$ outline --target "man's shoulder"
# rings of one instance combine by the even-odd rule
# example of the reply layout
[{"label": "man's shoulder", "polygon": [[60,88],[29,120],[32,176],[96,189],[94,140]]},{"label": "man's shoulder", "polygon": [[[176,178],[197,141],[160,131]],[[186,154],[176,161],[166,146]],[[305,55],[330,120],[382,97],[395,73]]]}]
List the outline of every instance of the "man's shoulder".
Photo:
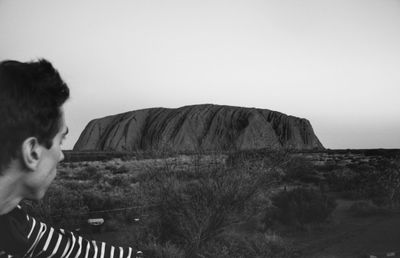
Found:
[{"label": "man's shoulder", "polygon": [[27,214],[20,205],[17,205],[14,209],[7,213],[2,215],[0,215],[0,219],[11,218],[9,217],[18,218],[27,219]]},{"label": "man's shoulder", "polygon": [[0,216],[0,258],[5,257],[9,257],[6,253],[24,253],[24,252],[28,246],[28,235],[30,228],[29,216],[27,214],[20,206],[18,206],[8,213]]},{"label": "man's shoulder", "polygon": [[28,226],[30,217],[21,207],[22,206],[18,206],[8,213],[3,215],[0,215],[0,224],[2,228],[7,228],[14,229],[16,225],[20,230],[22,225],[24,227]]}]

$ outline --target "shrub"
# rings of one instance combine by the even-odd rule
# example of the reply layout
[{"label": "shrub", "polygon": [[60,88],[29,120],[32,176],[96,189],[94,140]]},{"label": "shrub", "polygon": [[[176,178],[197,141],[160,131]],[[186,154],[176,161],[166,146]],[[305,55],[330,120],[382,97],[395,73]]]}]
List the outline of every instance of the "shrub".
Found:
[{"label": "shrub", "polygon": [[283,152],[276,151],[272,151],[269,149],[263,149],[259,150],[246,150],[238,151],[230,153],[226,159],[226,163],[228,167],[235,168],[250,170],[262,170],[271,171],[278,167],[288,160],[289,157],[288,152],[282,151]]},{"label": "shrub", "polygon": [[332,172],[332,171],[337,169],[340,168],[338,165],[334,164],[325,164],[323,165],[315,165],[315,167],[318,171],[323,172]]},{"label": "shrub", "polygon": [[315,189],[309,188],[297,188],[287,191],[283,191],[272,197],[272,202],[278,209],[276,216],[281,223],[291,225],[298,225],[302,226],[305,224],[315,222],[321,222],[327,219],[336,206],[335,201]]},{"label": "shrub", "polygon": [[337,191],[355,191],[359,190],[361,181],[361,174],[349,168],[341,168],[330,172],[327,176],[327,180],[332,190]]},{"label": "shrub", "polygon": [[201,257],[235,258],[253,258],[276,257],[290,257],[290,251],[285,242],[279,236],[258,233],[251,235],[247,235],[232,233],[225,233],[215,239],[215,241],[211,242],[202,249],[200,258]]},{"label": "shrub", "polygon": [[117,174],[108,179],[107,181],[111,186],[120,187],[124,187],[129,185],[130,181],[128,178],[123,175],[119,175]]},{"label": "shrub", "polygon": [[361,201],[353,203],[349,209],[349,211],[353,216],[360,217],[365,217],[369,216],[386,214],[387,212],[387,210],[380,208],[376,206],[370,202],[364,201]]},{"label": "shrub", "polygon": [[160,258],[184,258],[186,257],[184,251],[180,249],[174,245],[168,242],[164,244],[160,244],[154,243],[145,245],[143,248],[144,253],[145,257]]},{"label": "shrub", "polygon": [[86,214],[89,208],[85,205],[81,194],[77,191],[71,191],[62,186],[54,183],[49,189],[44,198],[38,203],[26,202],[25,206],[30,214],[36,217],[40,220],[51,224],[58,227],[62,227],[68,229],[72,229],[80,225],[82,218],[82,214]]},{"label": "shrub", "polygon": [[69,162],[69,167],[72,169],[76,168],[79,166],[75,163],[71,162]]},{"label": "shrub", "polygon": [[371,199],[376,205],[383,206],[387,206],[392,208],[396,207],[400,205],[400,167],[396,163],[385,160],[382,160],[377,166],[376,168],[368,171],[364,171],[363,176],[361,182],[360,190],[365,198]]},{"label": "shrub", "polygon": [[158,235],[161,243],[165,243],[169,241],[185,250],[187,256],[191,257],[205,244],[213,239],[227,228],[238,222],[242,221],[246,217],[252,216],[251,210],[247,207],[256,194],[262,187],[266,187],[266,182],[271,183],[272,180],[268,174],[252,172],[246,170],[228,169],[217,167],[214,169],[208,170],[198,174],[198,178],[190,181],[181,181],[177,179],[177,175],[171,175],[159,171],[150,182],[148,180],[142,187],[151,191],[145,195],[152,198],[157,205],[155,211],[158,215],[157,224],[154,224],[154,235]]},{"label": "shrub", "polygon": [[97,170],[99,169],[93,166],[87,165],[83,170],[79,171],[77,175],[76,176],[77,179],[86,180],[97,180],[101,178],[102,176],[102,174]]},{"label": "shrub", "polygon": [[289,181],[294,181],[298,180],[298,181],[314,183],[318,183],[320,179],[318,176],[318,172],[315,169],[312,163],[304,158],[300,157],[295,157],[290,160],[286,165],[285,170],[286,174],[285,172],[284,180]]},{"label": "shrub", "polygon": [[114,174],[124,174],[129,172],[129,168],[127,166],[123,165],[118,167],[112,166],[110,169],[110,171]]},{"label": "shrub", "polygon": [[90,211],[105,210],[114,208],[114,204],[109,195],[106,195],[100,192],[99,192],[92,189],[91,190],[87,190],[82,193],[83,200],[85,205],[89,208]]},{"label": "shrub", "polygon": [[62,183],[65,188],[69,190],[66,191],[76,191],[80,192],[86,189],[91,186],[88,181],[81,181],[70,180],[66,181],[63,181]]},{"label": "shrub", "polygon": [[380,190],[381,196],[377,197],[382,197],[388,204],[388,206],[393,207],[391,208],[396,207],[400,205],[400,166],[391,166],[383,169],[380,174],[378,180],[377,185],[380,186],[381,192]]}]

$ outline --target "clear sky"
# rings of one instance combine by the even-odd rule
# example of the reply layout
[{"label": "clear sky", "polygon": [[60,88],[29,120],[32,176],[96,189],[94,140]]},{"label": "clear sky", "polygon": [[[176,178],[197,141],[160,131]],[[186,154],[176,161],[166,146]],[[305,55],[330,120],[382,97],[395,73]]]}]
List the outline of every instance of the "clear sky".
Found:
[{"label": "clear sky", "polygon": [[63,148],[71,149],[87,123],[92,119],[133,110],[154,107],[174,108],[187,105],[208,103],[269,109],[309,119],[316,134],[326,148],[400,148],[400,0],[196,0],[34,0],[0,0],[0,60],[13,59],[27,61],[38,58],[46,58],[54,64],[70,87],[72,96],[65,108],[70,134]]}]

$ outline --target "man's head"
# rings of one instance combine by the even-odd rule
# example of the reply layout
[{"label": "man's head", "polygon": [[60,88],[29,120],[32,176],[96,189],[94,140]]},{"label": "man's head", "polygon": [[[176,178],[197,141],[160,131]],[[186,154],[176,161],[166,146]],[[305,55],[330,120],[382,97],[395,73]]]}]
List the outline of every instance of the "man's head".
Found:
[{"label": "man's head", "polygon": [[50,183],[55,175],[55,168],[57,164],[63,157],[60,146],[60,142],[67,132],[62,107],[64,103],[69,97],[69,89],[51,63],[45,60],[25,63],[14,61],[5,61],[0,63],[0,178],[12,166],[17,167],[28,175],[24,178],[27,198],[40,199],[46,191],[38,188],[48,188],[43,186]]}]

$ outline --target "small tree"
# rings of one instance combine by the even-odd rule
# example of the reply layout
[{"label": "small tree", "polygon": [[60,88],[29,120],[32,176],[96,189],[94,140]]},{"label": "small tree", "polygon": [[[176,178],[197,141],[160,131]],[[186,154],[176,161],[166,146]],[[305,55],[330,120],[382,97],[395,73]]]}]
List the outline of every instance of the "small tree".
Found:
[{"label": "small tree", "polygon": [[[216,166],[208,167],[197,172],[195,177],[188,181],[181,181],[182,175],[177,173],[175,174],[159,172],[152,179],[151,185],[145,185],[146,189],[157,189],[157,191],[146,195],[153,196],[157,205],[155,210],[158,215],[158,222],[156,231],[160,242],[165,243],[169,241],[185,250],[187,257],[195,257],[204,245],[216,237],[234,224],[240,222],[253,215],[252,210],[247,207],[258,191],[265,188],[274,183],[273,174],[252,170]],[[192,170],[185,173],[193,174]]]},{"label": "small tree", "polygon": [[377,184],[380,188],[381,189],[381,193],[389,206],[393,208],[399,205],[400,203],[400,170],[399,166],[390,166],[382,171],[379,175],[377,182]]}]

